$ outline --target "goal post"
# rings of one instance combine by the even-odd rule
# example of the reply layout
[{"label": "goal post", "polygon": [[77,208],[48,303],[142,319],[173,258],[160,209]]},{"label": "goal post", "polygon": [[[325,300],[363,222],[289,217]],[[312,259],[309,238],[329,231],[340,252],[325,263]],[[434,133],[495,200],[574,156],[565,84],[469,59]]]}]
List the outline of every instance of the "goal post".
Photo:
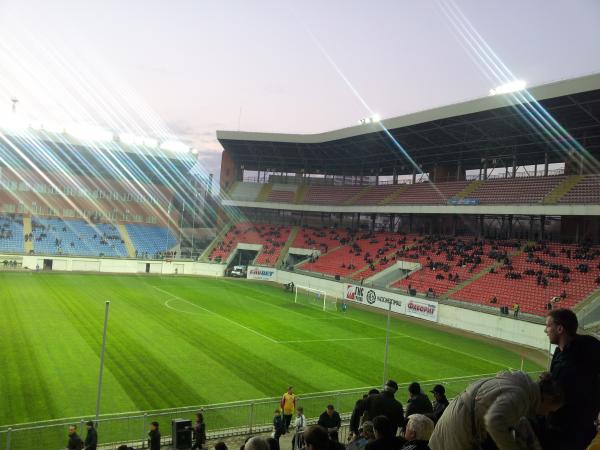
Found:
[{"label": "goal post", "polygon": [[326,291],[299,285],[295,285],[294,303],[317,307],[325,311],[333,311],[337,310],[337,299],[327,295]]}]

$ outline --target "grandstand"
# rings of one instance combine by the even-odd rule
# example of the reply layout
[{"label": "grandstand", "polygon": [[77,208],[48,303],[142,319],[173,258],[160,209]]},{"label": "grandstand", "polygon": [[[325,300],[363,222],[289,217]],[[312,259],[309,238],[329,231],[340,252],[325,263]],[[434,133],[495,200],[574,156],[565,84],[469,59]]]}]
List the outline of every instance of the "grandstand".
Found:
[{"label": "grandstand", "polygon": [[[303,135],[218,131],[218,137],[223,147],[220,187],[230,195],[223,205],[238,208],[259,228],[290,227],[289,254],[299,253],[298,258],[281,258],[281,268],[343,281],[359,281],[394,291],[446,298],[467,306],[475,304],[488,309],[519,304],[523,312],[538,316],[557,304],[573,307],[595,295],[600,282],[599,244],[600,240],[600,119],[600,74],[535,87],[529,91],[539,106],[561,126],[549,133],[540,133],[534,120],[528,121],[523,116],[526,101],[518,95],[493,96],[367,124],[314,135]],[[228,235],[217,243],[222,259],[231,255],[238,243],[266,244],[265,236]],[[254,264],[273,266],[274,262],[253,260]],[[411,262],[410,270],[398,269]]]}]

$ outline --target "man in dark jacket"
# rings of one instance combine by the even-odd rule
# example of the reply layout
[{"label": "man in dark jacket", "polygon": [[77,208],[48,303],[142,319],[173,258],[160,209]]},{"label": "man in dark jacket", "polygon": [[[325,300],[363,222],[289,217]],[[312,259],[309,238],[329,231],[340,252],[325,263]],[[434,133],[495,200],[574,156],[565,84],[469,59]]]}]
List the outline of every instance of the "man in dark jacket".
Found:
[{"label": "man in dark jacket", "polygon": [[432,405],[427,395],[422,392],[420,384],[416,382],[414,382],[409,385],[408,389],[409,393],[409,397],[406,410],[406,418],[413,414],[431,414],[433,411]]},{"label": "man in dark jacket", "polygon": [[540,439],[543,447],[550,450],[585,450],[594,437],[595,433],[593,422],[600,408],[600,341],[590,336],[577,334],[578,322],[576,315],[570,310],[561,308],[549,312],[546,318],[546,326],[545,330],[551,344],[557,345],[552,359],[550,371],[552,378],[562,386],[565,392],[565,404],[561,409],[550,415],[541,433]]},{"label": "man in dark jacket", "polygon": [[83,442],[77,433],[77,427],[76,425],[72,425],[70,426],[69,427],[69,437],[67,445],[66,450],[81,450],[83,447]]},{"label": "man in dark jacket", "polygon": [[150,431],[148,434],[149,437],[148,442],[149,450],[160,450],[161,442],[161,435],[159,429],[159,423],[155,421],[151,423]]},{"label": "man in dark jacket", "polygon": [[338,443],[338,431],[341,425],[341,418],[338,412],[334,410],[334,406],[331,404],[329,404],[326,410],[320,416],[317,424],[327,429],[330,439]]},{"label": "man in dark jacket", "polygon": [[376,389],[372,389],[363,398],[358,400],[355,404],[354,408],[351,415],[349,426],[351,433],[356,436],[360,435],[359,430],[361,423],[361,419],[366,410],[366,401],[368,396],[378,394],[380,392]]},{"label": "man in dark jacket", "polygon": [[435,400],[433,402],[433,413],[426,415],[429,417],[436,423],[442,415],[444,411],[449,404],[449,402],[445,395],[445,389],[443,385],[439,384],[434,386],[433,390],[431,391],[434,395]]},{"label": "man in dark jacket", "polygon": [[391,424],[393,435],[396,435],[398,428],[404,426],[404,411],[401,403],[396,400],[394,396],[398,388],[396,381],[388,380],[385,385],[383,391],[379,394],[369,396],[366,401],[366,408],[367,418],[371,420],[380,415],[387,417]]},{"label": "man in dark jacket", "polygon": [[406,442],[404,438],[395,436],[392,424],[388,418],[384,416],[378,416],[373,419],[373,425],[375,440],[370,442],[365,446],[365,450],[399,450],[403,445]]},{"label": "man in dark jacket", "polygon": [[97,448],[98,439],[97,432],[94,427],[94,423],[91,421],[86,422],[87,430],[87,434],[85,439],[84,446],[85,450],[96,450]]}]

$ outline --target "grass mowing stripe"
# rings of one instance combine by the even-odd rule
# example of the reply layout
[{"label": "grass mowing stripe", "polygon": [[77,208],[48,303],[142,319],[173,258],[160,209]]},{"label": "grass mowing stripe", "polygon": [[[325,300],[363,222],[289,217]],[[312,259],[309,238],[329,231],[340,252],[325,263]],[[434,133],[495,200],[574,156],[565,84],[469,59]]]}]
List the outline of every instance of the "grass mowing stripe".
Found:
[{"label": "grass mowing stripe", "polygon": [[188,300],[157,287],[153,287],[156,289],[166,294],[172,295],[173,298],[176,298],[182,301],[205,311],[213,314],[228,322],[236,325],[248,331],[257,335],[274,343],[278,343],[278,341],[257,331],[239,323],[217,313],[206,308],[196,304]]}]

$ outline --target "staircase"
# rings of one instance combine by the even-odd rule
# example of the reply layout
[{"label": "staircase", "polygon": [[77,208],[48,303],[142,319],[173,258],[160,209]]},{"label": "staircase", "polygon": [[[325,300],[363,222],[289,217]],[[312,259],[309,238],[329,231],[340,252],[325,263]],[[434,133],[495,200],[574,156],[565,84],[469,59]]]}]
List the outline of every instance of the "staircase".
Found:
[{"label": "staircase", "polygon": [[271,191],[272,191],[273,185],[269,183],[265,183],[262,187],[260,192],[255,201],[260,202],[265,202],[267,199]]},{"label": "staircase", "polygon": [[[23,216],[23,235],[27,235],[31,233],[32,231],[32,227],[31,218],[27,216]],[[24,242],[24,250],[26,255],[30,254],[33,249],[33,242],[30,240]]]},{"label": "staircase", "polygon": [[283,261],[287,255],[288,251],[295,239],[300,229],[299,225],[292,228],[288,238],[284,246],[281,251],[279,256],[275,263],[275,267],[280,267]]},{"label": "staircase", "polygon": [[229,196],[230,195],[232,194],[239,183],[239,181],[234,181],[229,187],[226,192]]},{"label": "staircase", "polygon": [[121,223],[117,225],[121,236],[125,244],[128,254],[129,257],[132,258],[136,257],[136,251],[134,246],[131,240],[125,225]]},{"label": "staircase", "polygon": [[388,196],[378,203],[380,205],[386,205],[397,199],[402,193],[408,189],[408,185],[404,184],[406,185],[399,186],[397,190],[388,195]]},{"label": "staircase", "polygon": [[557,204],[560,199],[576,185],[580,182],[583,176],[579,175],[571,175],[564,180],[554,189],[546,195],[542,201],[542,204]]},{"label": "staircase", "polygon": [[[222,241],[226,234],[229,232],[233,225],[231,222],[229,222],[223,226],[223,227],[215,237],[211,243],[201,254],[198,259],[200,261],[208,261],[208,257],[212,251],[217,245],[218,243]],[[236,252],[232,252],[233,255]]]},{"label": "staircase", "polygon": [[371,191],[375,186],[373,185],[368,185],[370,186],[366,186],[362,189],[356,194],[347,200],[346,200],[345,204],[347,205],[358,204],[358,200],[364,195]]},{"label": "staircase", "polygon": [[456,195],[457,198],[462,199],[466,198],[478,189],[483,182],[484,181],[478,180],[474,180],[468,185],[460,192]]},{"label": "staircase", "polygon": [[305,202],[304,201],[309,187],[307,184],[302,184],[296,191],[294,199],[294,203],[296,204]]}]

